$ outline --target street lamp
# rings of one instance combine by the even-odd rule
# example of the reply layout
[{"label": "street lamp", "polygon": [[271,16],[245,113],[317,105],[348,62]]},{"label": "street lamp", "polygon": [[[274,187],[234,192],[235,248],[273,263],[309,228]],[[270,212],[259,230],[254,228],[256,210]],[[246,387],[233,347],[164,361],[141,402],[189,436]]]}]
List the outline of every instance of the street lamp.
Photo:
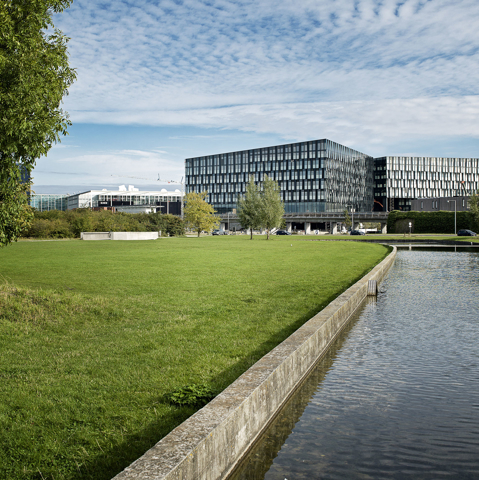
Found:
[{"label": "street lamp", "polygon": [[410,237],[411,235],[412,222],[409,222],[409,223]]},{"label": "street lamp", "polygon": [[454,219],[454,235],[456,235],[456,229],[457,221],[456,223],[457,215],[456,200],[447,200],[447,203],[454,203],[454,210],[455,214]]}]

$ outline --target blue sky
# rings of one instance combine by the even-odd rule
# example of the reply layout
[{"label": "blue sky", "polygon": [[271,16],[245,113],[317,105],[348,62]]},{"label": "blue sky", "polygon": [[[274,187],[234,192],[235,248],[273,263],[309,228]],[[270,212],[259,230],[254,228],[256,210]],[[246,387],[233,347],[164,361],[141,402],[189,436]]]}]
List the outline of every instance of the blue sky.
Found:
[{"label": "blue sky", "polygon": [[184,158],[325,137],[371,155],[479,156],[479,1],[473,0],[244,0],[122,1],[75,0],[71,8],[55,17],[55,25],[71,38],[69,52],[78,77],[63,105],[73,121],[69,136],[38,161],[34,174],[35,190],[39,193],[132,183],[140,187],[160,186],[156,178],[180,180],[184,172]]}]

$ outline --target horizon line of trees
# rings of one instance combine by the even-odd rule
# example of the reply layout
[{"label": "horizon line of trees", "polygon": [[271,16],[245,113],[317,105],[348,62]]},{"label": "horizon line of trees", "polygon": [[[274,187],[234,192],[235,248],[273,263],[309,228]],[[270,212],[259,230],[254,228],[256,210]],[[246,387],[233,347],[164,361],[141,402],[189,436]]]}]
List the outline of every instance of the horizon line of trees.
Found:
[{"label": "horizon line of trees", "polygon": [[185,222],[179,217],[171,214],[151,213],[139,213],[135,214],[120,212],[114,213],[108,210],[93,211],[88,208],[81,208],[67,211],[53,210],[40,212],[33,209],[33,218],[29,225],[24,228],[21,234],[22,238],[79,238],[82,232],[121,232],[158,231],[163,236],[181,236],[185,234]]}]

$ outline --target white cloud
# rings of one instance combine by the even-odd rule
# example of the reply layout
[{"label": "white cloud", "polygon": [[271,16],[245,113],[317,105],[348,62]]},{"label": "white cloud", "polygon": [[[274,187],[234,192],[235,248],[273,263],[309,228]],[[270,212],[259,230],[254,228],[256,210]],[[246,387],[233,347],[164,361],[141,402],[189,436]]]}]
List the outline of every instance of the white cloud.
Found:
[{"label": "white cloud", "polygon": [[[183,157],[259,146],[264,137],[281,143],[325,137],[372,155],[405,154],[411,142],[423,150],[424,142],[452,138],[455,147],[465,139],[479,138],[479,2],[475,0],[180,0],[136,0],[133,4],[124,0],[75,0],[70,9],[55,17],[55,24],[70,37],[71,65],[77,68],[78,78],[64,104],[74,123],[98,124],[164,126],[165,138],[154,129],[154,142],[135,131],[118,140],[108,128],[108,142],[93,128],[71,140],[80,147],[66,143],[55,146],[47,158],[40,159],[35,174],[36,184],[71,184],[154,183],[159,172],[163,178],[180,179],[184,172]],[[468,152],[472,152],[475,144],[469,141]],[[118,127],[119,136],[127,131]]]},{"label": "white cloud", "polygon": [[[369,111],[363,111],[368,131],[380,131],[392,107],[397,128],[406,130],[415,117],[401,113],[410,101],[418,108],[418,117],[422,123],[435,105],[463,106],[460,97],[479,95],[476,79],[479,73],[479,3],[475,0],[386,0],[331,0],[323,3],[312,0],[212,1],[188,0],[180,2],[138,0],[134,7],[123,1],[77,0],[70,9],[57,17],[56,22],[70,37],[71,64],[78,68],[78,79],[65,103],[73,121],[83,122],[198,125],[247,129],[258,128],[283,133],[285,120],[293,132],[325,125],[332,130],[350,123],[357,124],[361,107],[372,107],[378,118],[372,118]],[[283,120],[267,119],[272,113]]]},{"label": "white cloud", "polygon": [[150,184],[156,182],[160,173],[162,178],[179,180],[183,174],[178,163],[177,159],[172,159],[157,151],[125,150],[121,150],[104,153],[89,153],[72,156],[63,156],[57,160],[45,159],[40,160],[35,171],[35,183],[41,184],[48,183],[47,178],[53,183],[60,182],[61,176],[68,175],[70,183],[83,183],[87,184],[93,181],[98,184],[125,183],[137,183],[141,184],[146,182]]},{"label": "white cloud", "polygon": [[[402,138],[443,136],[474,137],[479,133],[479,96],[466,96],[464,97],[448,97],[350,101],[344,102],[322,102],[248,105],[217,108],[176,111],[172,110],[158,111],[117,112],[109,114],[102,114],[102,119],[109,123],[115,123],[120,119],[127,119],[127,123],[139,123],[143,122],[153,125],[192,125],[202,127],[214,127],[221,126],[226,129],[249,131],[260,133],[275,133],[287,140],[304,140],[314,138],[329,138],[352,147],[361,149],[369,154],[368,146],[386,145]],[[84,121],[94,118],[85,116]],[[135,154],[129,153],[132,160]]]}]

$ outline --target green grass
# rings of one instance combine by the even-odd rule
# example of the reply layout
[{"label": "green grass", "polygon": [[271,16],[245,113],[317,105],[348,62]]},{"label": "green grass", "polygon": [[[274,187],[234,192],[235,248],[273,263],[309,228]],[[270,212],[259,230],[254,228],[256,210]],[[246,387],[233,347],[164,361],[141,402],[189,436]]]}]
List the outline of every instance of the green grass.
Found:
[{"label": "green grass", "polygon": [[350,240],[359,241],[378,240],[386,242],[391,241],[400,240],[417,241],[415,240],[441,241],[457,241],[479,243],[479,236],[473,237],[465,237],[452,234],[413,234],[411,236],[408,234],[368,234],[359,236],[341,235],[307,236],[299,237],[305,239],[312,238],[320,240],[325,240],[352,241]]},{"label": "green grass", "polygon": [[173,238],[144,242],[51,242],[20,242],[0,250],[0,347],[0,479],[110,479],[195,411],[194,407],[173,405],[169,400],[172,392],[193,383],[219,392],[276,345],[384,258],[389,250],[380,245],[351,242],[315,242],[303,237],[273,237],[269,242],[257,236],[252,242],[245,236],[231,237]]}]

